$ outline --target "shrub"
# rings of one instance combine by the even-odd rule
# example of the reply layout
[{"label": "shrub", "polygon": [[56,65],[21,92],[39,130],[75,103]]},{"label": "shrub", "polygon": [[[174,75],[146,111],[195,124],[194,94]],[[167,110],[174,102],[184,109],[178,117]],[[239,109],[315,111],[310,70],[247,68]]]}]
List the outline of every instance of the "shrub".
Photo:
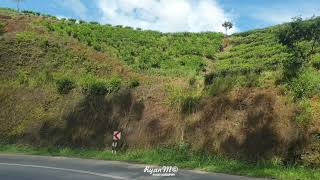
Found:
[{"label": "shrub", "polygon": [[33,42],[39,39],[39,36],[33,32],[26,31],[24,32],[20,32],[16,33],[16,37],[18,41],[23,42]]},{"label": "shrub", "polygon": [[105,95],[108,91],[107,84],[102,81],[98,81],[96,82],[95,82],[91,84],[89,84],[88,89],[88,94],[91,95],[101,95],[101,96]]},{"label": "shrub", "polygon": [[311,136],[310,144],[307,150],[302,154],[301,159],[303,165],[310,167],[320,167],[320,135],[319,133]]},{"label": "shrub", "polygon": [[303,99],[298,102],[298,106],[299,110],[297,116],[296,115],[295,120],[301,124],[305,125],[309,124],[312,118],[312,108],[311,103],[309,99]]},{"label": "shrub", "polygon": [[72,23],[74,23],[78,20],[74,19],[70,18],[72,19],[67,19]]},{"label": "shrub", "polygon": [[96,43],[93,45],[93,46],[96,51],[101,51],[102,49],[101,45],[100,45]]},{"label": "shrub", "polygon": [[115,92],[119,90],[121,86],[122,82],[122,79],[119,77],[115,76],[111,78],[108,82],[108,91],[111,92]]},{"label": "shrub", "polygon": [[316,71],[310,68],[302,71],[297,78],[293,79],[290,85],[292,92],[293,90],[294,96],[297,99],[305,97],[310,97],[320,92],[320,74]]},{"label": "shrub", "polygon": [[4,25],[5,27],[4,23],[0,22],[0,34],[1,36],[4,32]]},{"label": "shrub", "polygon": [[104,80],[98,79],[92,76],[87,76],[83,81],[82,86],[82,90],[84,94],[91,96],[103,96],[107,94],[108,92],[108,88],[107,84]]},{"label": "shrub", "polygon": [[316,56],[315,57],[312,62],[313,67],[319,70],[320,70],[320,54],[319,54]]},{"label": "shrub", "polygon": [[54,80],[53,76],[50,72],[49,70],[45,69],[45,70],[40,72],[37,74],[35,79],[37,84],[40,85],[52,83]]},{"label": "shrub", "polygon": [[140,84],[138,80],[136,79],[131,79],[129,83],[130,88],[134,88],[139,86]]},{"label": "shrub", "polygon": [[190,78],[189,81],[189,85],[191,86],[195,86],[197,79],[196,81],[196,76],[195,78],[194,76]]},{"label": "shrub", "polygon": [[259,86],[259,81],[258,77],[259,77],[257,74],[253,73],[248,73],[250,74],[245,75],[245,81],[244,86],[249,87],[255,87]]},{"label": "shrub", "polygon": [[93,21],[91,21],[90,24],[94,25],[98,25],[100,23]]},{"label": "shrub", "polygon": [[231,90],[234,86],[234,81],[235,79],[230,76],[222,78],[220,77],[216,78],[212,83],[213,84],[209,86],[208,91],[209,95],[214,96],[221,95],[219,94],[225,93]]},{"label": "shrub", "polygon": [[60,94],[68,94],[74,87],[75,89],[75,85],[74,82],[70,79],[66,77],[62,77],[64,78],[59,79],[56,81],[57,89]]},{"label": "shrub", "polygon": [[25,71],[19,70],[17,73],[17,78],[18,82],[20,85],[25,84],[27,85],[29,83],[29,79],[28,75],[29,77],[29,73]]},{"label": "shrub", "polygon": [[[284,65],[284,69],[285,73],[284,74],[286,79],[290,80],[294,78],[298,75],[299,70],[303,68],[310,60],[310,59],[316,52],[315,48],[320,44],[320,18],[315,18],[313,17],[305,22],[301,17],[295,17],[293,22],[283,25],[279,30],[277,34],[280,43],[288,48],[288,52],[294,57],[286,61]],[[290,71],[287,74],[286,71]]]},{"label": "shrub", "polygon": [[121,78],[117,76],[113,76],[111,79],[107,80],[98,78],[92,75],[86,75],[86,76],[82,78],[81,83],[83,93],[90,96],[103,96],[107,94],[108,93],[110,93],[118,91],[120,88],[122,83],[122,79]]},{"label": "shrub", "polygon": [[313,67],[319,70],[320,70],[320,60],[318,61],[314,61],[313,63]]}]

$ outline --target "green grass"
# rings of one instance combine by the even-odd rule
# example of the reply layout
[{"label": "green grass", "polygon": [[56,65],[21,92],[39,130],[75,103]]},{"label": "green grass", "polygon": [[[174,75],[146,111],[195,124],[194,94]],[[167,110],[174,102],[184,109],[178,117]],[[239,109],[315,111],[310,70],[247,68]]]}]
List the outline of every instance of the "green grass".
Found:
[{"label": "green grass", "polygon": [[120,152],[114,155],[109,151],[104,151],[85,149],[59,148],[55,147],[34,147],[22,145],[0,145],[0,153],[20,153],[34,155],[40,155],[59,156],[72,157],[87,158],[107,160],[113,160],[126,161],[138,163],[144,163],[162,165],[174,165],[180,168],[193,169],[198,169],[213,172],[225,173],[239,175],[259,177],[267,177],[281,179],[297,179],[301,180],[306,179],[320,179],[320,173],[319,169],[313,169],[300,166],[286,166],[275,160],[266,162],[261,162],[253,164],[237,160],[229,159],[220,156],[209,154],[189,151],[185,148],[163,147],[150,150],[132,150],[124,152]]}]

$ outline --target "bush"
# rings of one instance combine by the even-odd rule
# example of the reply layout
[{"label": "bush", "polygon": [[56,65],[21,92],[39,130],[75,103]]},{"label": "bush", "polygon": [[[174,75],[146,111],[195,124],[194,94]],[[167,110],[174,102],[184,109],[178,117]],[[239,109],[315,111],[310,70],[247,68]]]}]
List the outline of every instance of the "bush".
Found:
[{"label": "bush", "polygon": [[279,28],[279,32],[277,34],[279,41],[282,45],[286,46],[288,51],[292,56],[292,58],[285,62],[284,67],[284,74],[286,79],[290,80],[296,77],[301,69],[307,65],[310,60],[310,57],[316,53],[315,49],[320,43],[320,18],[313,17],[310,19],[305,21],[300,17],[293,18],[293,22],[285,24]]},{"label": "bush", "polygon": [[24,85],[22,84],[28,85],[29,83],[29,73],[25,71],[19,70],[18,69],[17,76],[17,80],[20,85]]},{"label": "bush", "polygon": [[304,70],[299,74],[297,78],[293,79],[290,83],[291,90],[293,91],[294,95],[295,98],[298,99],[305,97],[311,97],[316,94],[320,92],[320,74],[316,71],[310,68]]},{"label": "bush", "polygon": [[101,51],[102,50],[102,46],[96,43],[93,45],[93,48],[97,51]]},{"label": "bush", "polygon": [[45,69],[47,70],[42,71],[37,74],[35,79],[37,84],[40,85],[48,84],[54,82],[54,78],[52,74],[51,74],[49,70]]},{"label": "bush", "polygon": [[16,37],[18,41],[23,42],[34,42],[38,40],[39,40],[39,36],[35,33],[34,32],[24,31],[25,32],[20,32],[16,33]]},{"label": "bush", "polygon": [[120,78],[116,76],[112,77],[110,80],[100,79],[94,76],[90,75],[87,76],[82,79],[82,80],[81,84],[83,93],[90,96],[103,96],[109,93],[115,92],[119,90],[121,86],[122,82],[121,78]]},{"label": "bush", "polygon": [[310,144],[308,148],[302,155],[301,160],[303,165],[310,167],[320,167],[320,135],[319,133],[311,136]]},{"label": "bush", "polygon": [[195,86],[197,80],[196,77],[194,77],[194,76],[190,78],[189,81],[189,85],[191,86]]},{"label": "bush", "polygon": [[313,62],[313,67],[319,70],[320,70],[320,60],[318,61]]},{"label": "bush", "polygon": [[98,79],[97,79],[94,77],[90,76],[86,78],[83,83],[82,86],[83,93],[90,96],[103,96],[107,94],[108,92],[108,88],[107,84],[104,80]]},{"label": "bush", "polygon": [[245,75],[245,81],[244,86],[249,87],[255,87],[259,86],[259,81],[258,77],[259,77],[257,74],[253,73],[248,73],[250,74]]},{"label": "bush", "polygon": [[68,94],[74,87],[75,89],[75,85],[74,82],[70,79],[65,77],[63,78],[62,78],[58,80],[57,81],[56,83],[58,92],[61,94]]},{"label": "bush", "polygon": [[1,36],[4,32],[4,25],[5,27],[4,23],[1,23],[0,21],[0,34]]},{"label": "bush", "polygon": [[115,76],[111,78],[108,82],[108,91],[111,92],[115,92],[119,90],[121,86],[122,82],[122,79],[119,77]]},{"label": "bush", "polygon": [[221,95],[219,94],[225,93],[231,90],[234,86],[234,81],[235,79],[230,76],[223,78],[219,77],[215,79],[212,83],[213,84],[209,86],[208,91],[209,95],[214,96]]},{"label": "bush", "polygon": [[139,86],[140,84],[138,80],[137,79],[133,79],[131,80],[130,80],[129,84],[130,88],[134,88]]},{"label": "bush", "polygon": [[107,84],[102,81],[99,81],[95,82],[91,84],[89,84],[87,91],[89,95],[95,95],[93,96],[98,95],[96,96],[100,95],[102,96],[105,95],[108,91]]},{"label": "bush", "polygon": [[298,102],[298,108],[299,110],[296,117],[295,116],[295,120],[299,123],[304,125],[308,125],[312,119],[312,108],[311,103],[309,99],[303,99]]},{"label": "bush", "polygon": [[320,54],[319,54],[316,56],[315,57],[312,62],[313,67],[317,69],[318,70],[320,70]]}]

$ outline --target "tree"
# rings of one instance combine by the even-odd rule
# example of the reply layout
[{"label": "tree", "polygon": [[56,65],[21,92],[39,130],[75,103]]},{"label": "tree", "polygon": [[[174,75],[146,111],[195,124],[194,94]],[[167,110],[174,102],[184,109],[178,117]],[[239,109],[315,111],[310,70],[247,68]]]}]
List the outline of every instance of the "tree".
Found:
[{"label": "tree", "polygon": [[316,54],[316,47],[320,45],[320,18],[311,17],[309,20],[303,21],[301,17],[295,17],[292,22],[285,25],[281,27],[277,35],[280,43],[285,46],[286,46],[288,51],[291,56],[284,64],[284,76],[287,80],[291,80],[292,78],[296,77],[299,72],[301,68],[309,64],[312,55]]},{"label": "tree", "polygon": [[20,3],[26,0],[13,0],[16,4],[17,2],[17,10],[20,11]]},{"label": "tree", "polygon": [[228,29],[230,29],[234,26],[233,25],[230,21],[226,21],[221,25],[225,28],[226,36],[227,34]]}]

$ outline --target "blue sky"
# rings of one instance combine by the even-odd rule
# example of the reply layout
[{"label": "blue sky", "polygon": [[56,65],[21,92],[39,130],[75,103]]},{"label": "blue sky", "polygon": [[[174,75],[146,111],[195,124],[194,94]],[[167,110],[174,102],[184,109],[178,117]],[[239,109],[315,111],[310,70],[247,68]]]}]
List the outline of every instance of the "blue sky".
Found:
[{"label": "blue sky", "polygon": [[[315,15],[320,17],[320,0],[25,0],[21,5],[21,9],[31,10],[58,16],[63,17],[81,19],[89,21],[97,21],[104,24],[123,25],[155,30],[166,32],[189,31],[193,32],[210,31],[223,31],[221,25],[223,21],[228,20],[234,22],[234,27],[230,32],[236,32],[259,28],[290,21],[291,17],[300,16],[306,18]],[[11,0],[0,0],[0,7],[16,8],[16,3]]]}]

